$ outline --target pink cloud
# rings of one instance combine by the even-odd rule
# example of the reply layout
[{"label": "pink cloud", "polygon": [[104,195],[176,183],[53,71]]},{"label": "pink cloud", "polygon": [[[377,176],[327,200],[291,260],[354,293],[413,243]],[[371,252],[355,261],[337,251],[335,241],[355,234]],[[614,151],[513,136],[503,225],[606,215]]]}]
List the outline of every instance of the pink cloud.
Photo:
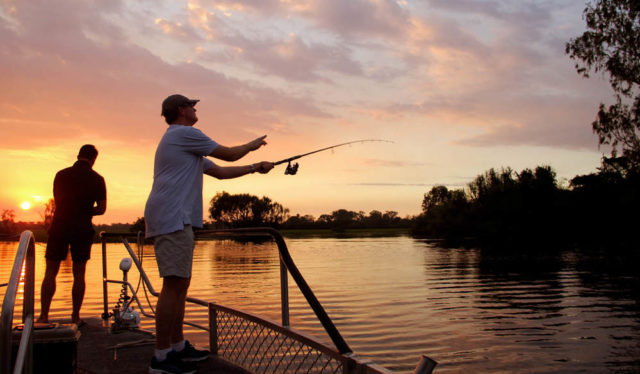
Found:
[{"label": "pink cloud", "polygon": [[393,38],[391,39],[401,38],[406,31],[409,21],[409,12],[399,6],[396,1],[388,0],[375,1],[361,0],[344,1],[340,0],[315,0],[308,10],[303,11],[304,15],[310,18],[323,28],[331,30],[345,37],[351,38],[372,37]]},{"label": "pink cloud", "polygon": [[[300,117],[327,117],[325,113],[316,107],[309,98],[291,96],[265,86],[258,86],[237,80],[195,64],[168,64],[148,51],[126,41],[120,29],[112,25],[88,4],[23,2],[16,5],[16,12],[12,15],[19,26],[14,29],[0,26],[1,49],[0,71],[5,89],[0,92],[0,123],[4,129],[0,145],[14,144],[19,141],[37,144],[49,143],[81,133],[88,133],[109,138],[151,141],[148,137],[157,133],[152,130],[163,124],[159,114],[161,100],[169,94],[179,92],[199,97],[213,127],[227,132],[241,134],[240,127],[265,127],[275,123],[286,123],[285,118]],[[118,7],[103,3],[108,11],[117,11]],[[36,133],[38,137],[24,137],[25,133]]]}]

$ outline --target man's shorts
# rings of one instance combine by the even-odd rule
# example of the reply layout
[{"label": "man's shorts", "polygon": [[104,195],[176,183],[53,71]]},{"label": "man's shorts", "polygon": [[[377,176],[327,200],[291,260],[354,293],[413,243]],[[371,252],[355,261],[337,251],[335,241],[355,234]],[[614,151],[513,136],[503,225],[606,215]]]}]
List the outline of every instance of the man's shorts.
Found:
[{"label": "man's shorts", "polygon": [[48,236],[47,245],[45,256],[46,260],[60,261],[64,261],[67,257],[69,250],[73,261],[79,263],[86,262],[90,259],[90,253],[93,242],[94,230],[89,230],[71,230],[51,231]]},{"label": "man's shorts", "polygon": [[194,246],[195,246],[194,235],[191,225],[185,225],[184,229],[167,234],[159,235],[154,237],[154,245],[155,255],[159,271],[159,275],[162,277],[174,276],[184,278],[191,278]]}]

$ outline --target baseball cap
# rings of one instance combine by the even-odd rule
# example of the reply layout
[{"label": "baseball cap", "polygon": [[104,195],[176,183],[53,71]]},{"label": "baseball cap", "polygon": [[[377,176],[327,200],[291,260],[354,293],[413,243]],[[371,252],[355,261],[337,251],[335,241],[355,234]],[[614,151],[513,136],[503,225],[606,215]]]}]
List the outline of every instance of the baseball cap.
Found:
[{"label": "baseball cap", "polygon": [[190,105],[192,106],[201,100],[195,99],[190,99],[183,95],[178,94],[174,94],[169,96],[163,101],[162,106],[162,110],[161,115],[166,115],[164,114],[170,111],[174,111],[181,106]]}]

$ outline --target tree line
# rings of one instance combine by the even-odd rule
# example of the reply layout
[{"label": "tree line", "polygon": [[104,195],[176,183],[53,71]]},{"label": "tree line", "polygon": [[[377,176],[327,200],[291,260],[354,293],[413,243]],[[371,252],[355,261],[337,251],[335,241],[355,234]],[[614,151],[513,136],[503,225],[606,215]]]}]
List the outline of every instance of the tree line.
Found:
[{"label": "tree line", "polygon": [[550,166],[542,166],[517,172],[509,168],[491,169],[478,176],[464,189],[449,190],[446,186],[435,186],[423,197],[422,212],[415,220],[412,230],[414,236],[442,239],[448,245],[456,246],[467,245],[488,249],[505,250],[579,248],[631,248],[639,242],[635,233],[636,219],[631,218],[640,206],[640,174],[612,167],[612,159],[606,159],[598,172],[574,177],[566,187],[559,186],[555,173]]},{"label": "tree line", "polygon": [[[396,211],[383,211],[373,210],[368,213],[341,209],[316,217],[307,214],[303,215],[298,214],[291,216],[288,208],[266,196],[260,197],[249,194],[232,194],[225,191],[216,194],[209,202],[208,219],[203,222],[204,229],[255,227],[264,226],[285,230],[330,230],[341,232],[350,229],[409,228],[413,221],[413,217],[400,217]],[[46,236],[46,232],[51,222],[55,206],[51,198],[41,222],[15,222],[15,213],[11,210],[3,210],[0,225],[0,237],[14,237],[21,231],[27,229],[34,231],[39,240]],[[95,225],[96,234],[101,231],[114,232],[136,232],[145,230],[145,224],[144,217],[140,217],[132,223],[119,223]]]},{"label": "tree line", "polygon": [[[384,211],[372,210],[368,214],[362,211],[353,211],[345,209],[340,209],[316,217],[306,214],[289,215],[290,210],[279,203],[266,196],[260,197],[249,194],[233,194],[223,191],[218,193],[209,201],[208,219],[203,222],[204,229],[218,229],[252,227],[271,227],[283,230],[331,230],[337,232],[342,232],[349,229],[372,229],[395,228],[409,229],[413,223],[414,217],[400,217],[396,211]],[[144,217],[139,217],[136,221],[126,227],[130,232],[145,231]],[[121,228],[121,224],[116,227],[112,225],[108,227],[101,227],[111,232],[115,228]]]},{"label": "tree line", "polygon": [[400,218],[395,210],[382,212],[374,210],[367,214],[361,211],[357,212],[344,209],[338,209],[329,214],[323,214],[316,218],[310,215],[289,215],[289,209],[265,196],[261,198],[248,194],[231,194],[224,191],[216,194],[211,200],[208,211],[210,220],[208,226],[215,228],[230,228],[266,226],[282,229],[330,229],[336,231],[343,231],[347,229],[362,228],[374,228],[409,227],[411,222],[411,218]]},{"label": "tree line", "polygon": [[[352,229],[393,228],[409,228],[412,236],[443,240],[445,245],[454,246],[470,245],[487,249],[512,250],[604,247],[631,248],[640,241],[636,234],[637,219],[634,218],[640,207],[640,173],[623,157],[605,158],[597,172],[574,177],[566,187],[558,184],[555,171],[548,165],[514,172],[511,168],[491,169],[479,175],[463,189],[450,189],[443,185],[435,186],[423,197],[421,214],[415,217],[399,217],[397,212],[372,210],[368,213],[339,209],[316,218],[310,215],[289,215],[289,209],[265,196],[261,197],[248,194],[231,194],[224,191],[216,194],[209,202],[209,221],[205,222],[205,228],[230,228],[266,226],[287,230],[327,229],[339,232]],[[14,222],[15,214],[10,210],[1,211],[0,235],[15,235],[25,229],[38,230],[41,236],[50,220],[55,207],[50,203],[41,223]],[[131,224],[96,225],[96,231],[144,231],[144,217]]]}]

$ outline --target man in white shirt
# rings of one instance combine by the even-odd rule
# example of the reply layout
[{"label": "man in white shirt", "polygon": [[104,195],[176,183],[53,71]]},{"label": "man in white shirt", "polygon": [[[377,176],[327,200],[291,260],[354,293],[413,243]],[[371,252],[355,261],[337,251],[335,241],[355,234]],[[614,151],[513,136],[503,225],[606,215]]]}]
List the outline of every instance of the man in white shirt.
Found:
[{"label": "man in white shirt", "polygon": [[153,186],[145,207],[146,238],[154,237],[154,247],[160,275],[163,279],[163,285],[158,300],[156,311],[156,349],[149,368],[149,373],[194,373],[198,370],[192,362],[206,360],[209,355],[208,351],[195,349],[183,336],[183,322],[187,291],[190,283],[194,244],[193,227],[202,227],[203,215],[202,187],[204,174],[220,179],[235,178],[255,172],[266,174],[274,167],[273,163],[264,161],[252,165],[221,167],[205,157],[209,156],[228,161],[235,161],[266,144],[266,135],[245,144],[233,147],[226,147],[217,143],[193,126],[198,120],[195,105],[200,100],[192,100],[182,95],[175,94],[168,97],[162,102],[162,115],[169,126],[159,144],[155,154]]}]

